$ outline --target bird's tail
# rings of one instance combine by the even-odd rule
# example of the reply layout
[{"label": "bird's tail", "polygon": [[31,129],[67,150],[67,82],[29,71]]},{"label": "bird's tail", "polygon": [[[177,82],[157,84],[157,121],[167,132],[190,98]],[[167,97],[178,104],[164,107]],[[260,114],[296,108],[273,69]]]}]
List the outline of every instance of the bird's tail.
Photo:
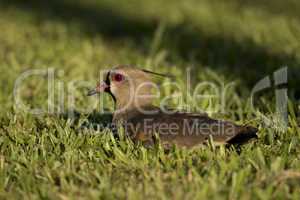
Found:
[{"label": "bird's tail", "polygon": [[252,139],[258,138],[257,137],[257,135],[258,129],[254,127],[250,126],[242,126],[236,135],[227,142],[229,144],[242,144]]}]

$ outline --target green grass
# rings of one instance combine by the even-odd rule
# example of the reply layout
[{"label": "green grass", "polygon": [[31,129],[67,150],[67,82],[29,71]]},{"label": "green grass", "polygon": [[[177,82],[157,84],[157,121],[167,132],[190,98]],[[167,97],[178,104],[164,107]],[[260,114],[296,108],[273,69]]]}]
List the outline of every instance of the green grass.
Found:
[{"label": "green grass", "polygon": [[[300,41],[300,3],[295,0],[280,1],[238,0],[219,1],[209,0],[166,1],[160,0],[97,1],[93,0],[85,1],[54,0],[47,3],[39,3],[32,0],[22,1],[0,1],[0,112],[0,199],[112,199],[119,198],[138,199],[142,198],[177,199],[300,199],[300,131],[299,127]],[[13,97],[14,82],[21,73],[29,69],[38,69],[52,67],[56,69],[56,80],[64,84],[65,92],[70,81],[90,81],[92,86],[98,80],[98,70],[122,63],[135,65],[161,72],[169,72],[176,76],[182,87],[186,87],[184,74],[187,66],[193,66],[192,80],[194,84],[200,81],[212,81],[219,85],[234,82],[235,84],[226,95],[226,112],[211,113],[212,116],[236,121],[241,124],[249,123],[259,128],[259,139],[241,147],[219,148],[212,146],[191,150],[175,148],[166,153],[158,146],[153,149],[133,145],[129,140],[122,138],[118,141],[113,138],[109,130],[97,132],[92,129],[86,130],[79,129],[82,124],[106,122],[110,118],[97,114],[101,106],[94,107],[95,111],[87,112],[76,115],[76,121],[60,114],[36,116],[19,111],[14,104]],[[289,128],[281,133],[273,126],[267,126],[257,111],[249,110],[249,100],[250,92],[255,83],[265,76],[270,75],[283,66],[289,66]],[[32,77],[23,83],[21,93],[24,100],[28,105],[46,108],[47,88],[47,81],[40,77]],[[257,104],[270,119],[275,119],[274,89],[269,89],[258,99]],[[93,98],[87,99],[85,87],[81,87],[76,93],[76,110],[81,110],[98,101]],[[198,105],[208,112],[208,100],[195,102],[185,99],[186,104]],[[111,109],[112,103],[108,97],[105,97],[106,107]],[[166,95],[172,94],[173,90],[168,88],[162,93]],[[213,101],[214,108],[218,108],[220,102]],[[203,89],[203,93],[211,93],[209,89]],[[68,112],[55,108],[57,112]]]}]

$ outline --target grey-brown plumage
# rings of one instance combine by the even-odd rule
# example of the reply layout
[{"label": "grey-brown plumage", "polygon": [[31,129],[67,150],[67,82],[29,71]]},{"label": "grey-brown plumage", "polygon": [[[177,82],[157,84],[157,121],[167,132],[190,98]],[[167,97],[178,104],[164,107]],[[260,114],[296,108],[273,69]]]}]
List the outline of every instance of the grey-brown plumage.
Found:
[{"label": "grey-brown plumage", "polygon": [[217,120],[209,117],[205,114],[201,114],[184,112],[180,112],[172,110],[164,111],[152,104],[153,98],[151,95],[151,90],[155,85],[151,80],[152,74],[162,76],[164,75],[130,67],[120,66],[111,70],[106,74],[105,81],[101,83],[93,90],[89,92],[89,96],[101,92],[106,92],[110,93],[114,100],[116,105],[116,110],[113,116],[113,122],[123,124],[126,132],[134,142],[140,142],[149,145],[153,144],[158,136],[163,146],[167,148],[173,145],[192,147],[206,143],[211,138],[215,143],[230,144],[238,144],[246,142],[252,138],[256,138],[257,129],[250,126],[240,126],[228,121]]}]

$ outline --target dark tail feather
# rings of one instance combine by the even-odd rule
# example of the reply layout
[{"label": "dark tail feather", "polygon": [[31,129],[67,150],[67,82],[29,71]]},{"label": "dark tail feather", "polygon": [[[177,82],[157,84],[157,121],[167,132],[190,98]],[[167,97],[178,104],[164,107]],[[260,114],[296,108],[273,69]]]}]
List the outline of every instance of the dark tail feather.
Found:
[{"label": "dark tail feather", "polygon": [[251,139],[255,139],[257,138],[257,134],[256,134],[258,130],[257,128],[249,126],[244,126],[243,128],[242,126],[237,135],[230,139],[227,143],[230,144],[241,144],[245,143]]}]

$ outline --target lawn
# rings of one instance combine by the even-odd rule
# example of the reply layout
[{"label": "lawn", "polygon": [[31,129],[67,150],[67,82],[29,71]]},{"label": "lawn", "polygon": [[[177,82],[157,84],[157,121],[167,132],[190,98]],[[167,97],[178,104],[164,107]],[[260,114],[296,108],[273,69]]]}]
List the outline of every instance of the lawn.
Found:
[{"label": "lawn", "polygon": [[[300,199],[300,15],[300,2],[296,0],[225,0],[187,0],[183,1],[169,0],[123,0],[119,1],[101,0],[66,0],[34,1],[9,0],[0,2],[0,111],[0,199],[142,199]],[[99,78],[99,71],[118,64],[128,64],[163,73],[172,73],[182,88],[186,88],[186,71],[190,68],[192,86],[207,81],[215,84],[220,90],[229,85],[223,99],[206,99],[195,101],[188,95],[180,105],[175,100],[167,103],[182,108],[189,104],[191,111],[199,107],[213,117],[235,121],[240,124],[249,124],[259,128],[258,139],[242,146],[218,147],[213,144],[191,150],[175,147],[165,152],[159,145],[149,149],[136,145],[124,137],[114,138],[109,129],[95,130],[90,125],[108,123],[112,115],[100,113],[102,109],[112,111],[113,103],[107,94],[94,99],[86,96],[87,88],[94,86]],[[33,70],[54,72],[54,106],[51,113],[32,114],[16,105],[14,92],[15,81],[24,73]],[[18,87],[18,95],[27,108],[48,109],[48,83],[47,74],[25,78]],[[255,96],[255,110],[250,105],[251,92],[258,81],[269,76],[274,86],[273,72],[288,66],[288,83],[267,88]],[[289,99],[287,108],[288,120],[286,128],[276,111],[276,92],[286,88]],[[162,95],[176,94],[176,88],[163,88]],[[203,87],[201,93],[210,95],[213,88]],[[74,94],[74,105],[70,106],[69,93]]]}]

